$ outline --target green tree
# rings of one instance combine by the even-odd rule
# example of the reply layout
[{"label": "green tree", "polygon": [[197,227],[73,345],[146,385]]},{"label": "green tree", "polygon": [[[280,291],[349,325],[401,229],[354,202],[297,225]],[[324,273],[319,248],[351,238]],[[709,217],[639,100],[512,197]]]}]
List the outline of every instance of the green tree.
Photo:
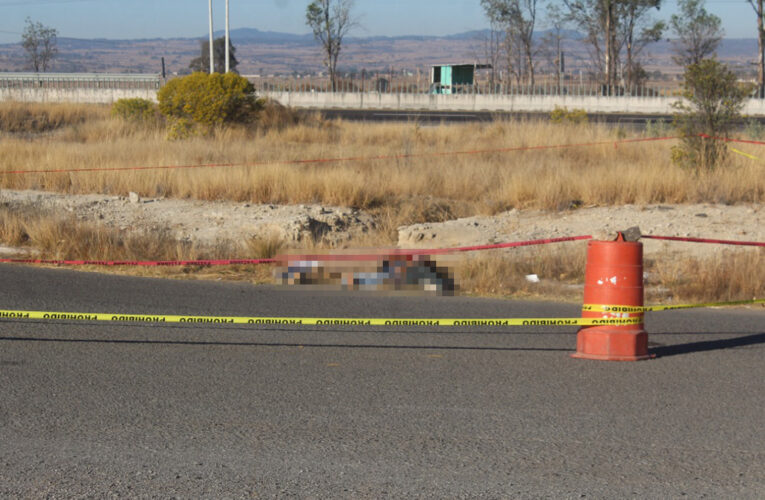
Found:
[{"label": "green tree", "polygon": [[356,24],[351,12],[354,4],[353,0],[314,0],[307,6],[306,15],[306,23],[312,29],[315,39],[321,43],[325,55],[324,64],[328,68],[333,92],[336,91],[336,79],[337,63],[342,46],[343,39]]},{"label": "green tree", "polygon": [[[210,66],[209,47],[209,40],[200,40],[200,46],[201,52],[199,57],[192,60],[188,67],[193,71],[198,71],[205,72],[209,71]],[[225,37],[218,37],[213,42],[214,71],[218,73],[225,73]],[[235,68],[238,64],[235,54],[236,49],[229,39],[229,67],[231,72],[236,72]]]},{"label": "green tree", "polygon": [[685,69],[683,95],[684,100],[673,103],[673,107],[677,110],[674,121],[675,126],[683,137],[679,146],[673,148],[672,154],[674,162],[697,171],[712,170],[725,158],[727,146],[723,138],[727,138],[737,121],[741,119],[741,110],[751,89],[738,85],[736,75],[725,65],[714,59],[705,59],[697,64],[691,64]]},{"label": "green tree", "polygon": [[172,79],[158,91],[159,110],[162,114],[174,121],[185,124],[196,124],[208,129],[217,126],[234,123],[249,123],[255,120],[261,106],[256,97],[253,85],[245,78],[233,73],[228,74],[196,72],[185,77]]},{"label": "green tree", "polygon": [[52,60],[58,54],[57,43],[57,30],[53,28],[46,26],[39,22],[33,22],[28,16],[25,21],[26,25],[22,35],[22,39],[21,44],[26,52],[28,61],[31,68],[36,72],[48,70]]},{"label": "green tree", "polygon": [[713,14],[708,13],[704,7],[704,0],[678,0],[680,12],[671,16],[670,21],[671,28],[677,38],[674,42],[673,50],[675,54],[673,58],[676,64],[683,66],[694,64],[700,64],[703,59],[714,57],[717,48],[724,35],[721,25],[721,19]]}]

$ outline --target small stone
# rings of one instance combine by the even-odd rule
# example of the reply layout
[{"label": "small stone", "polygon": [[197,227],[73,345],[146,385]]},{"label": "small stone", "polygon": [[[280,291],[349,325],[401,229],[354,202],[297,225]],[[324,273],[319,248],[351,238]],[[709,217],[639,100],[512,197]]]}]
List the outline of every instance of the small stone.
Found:
[{"label": "small stone", "polygon": [[641,232],[638,226],[634,226],[620,232],[623,234],[624,240],[630,242],[634,242],[638,241],[641,237]]},{"label": "small stone", "polygon": [[705,218],[709,216],[705,213],[699,213],[695,214],[696,217]]},{"label": "small stone", "polygon": [[136,204],[140,202],[140,197],[137,193],[133,192],[130,192],[129,195],[129,199],[130,203]]}]

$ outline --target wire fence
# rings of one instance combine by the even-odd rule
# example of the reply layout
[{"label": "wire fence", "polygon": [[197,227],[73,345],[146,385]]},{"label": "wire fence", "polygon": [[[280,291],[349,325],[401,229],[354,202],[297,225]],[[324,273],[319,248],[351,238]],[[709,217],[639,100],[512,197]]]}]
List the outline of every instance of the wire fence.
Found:
[{"label": "wire fence", "polygon": [[676,84],[650,84],[632,87],[615,85],[607,86],[599,82],[590,80],[582,80],[559,82],[551,78],[541,78],[534,84],[514,83],[491,83],[487,81],[481,81],[474,84],[445,86],[420,79],[407,77],[338,78],[334,88],[328,78],[307,78],[263,77],[246,75],[258,92],[362,93],[456,95],[466,94],[489,95],[558,96],[565,96],[654,97],[678,97],[682,95],[682,88]]},{"label": "wire fence", "polygon": [[150,89],[160,89],[164,80],[157,74],[128,74],[74,73],[70,74],[60,73],[0,73],[0,88],[5,89]]},{"label": "wire fence", "polygon": [[[514,82],[492,83],[486,80],[467,85],[449,85],[433,84],[423,77],[403,75],[360,75],[338,78],[333,86],[328,77],[263,77],[255,75],[243,75],[252,82],[257,92],[344,93],[357,93],[440,95],[478,95],[561,96],[654,98],[659,97],[680,97],[683,91],[679,82],[650,82],[641,86],[603,85],[600,81],[571,77],[559,80],[553,76],[541,75],[533,85]],[[0,89],[134,89],[157,90],[167,81],[158,74],[62,73],[0,73]],[[751,97],[758,97],[754,89]]]}]

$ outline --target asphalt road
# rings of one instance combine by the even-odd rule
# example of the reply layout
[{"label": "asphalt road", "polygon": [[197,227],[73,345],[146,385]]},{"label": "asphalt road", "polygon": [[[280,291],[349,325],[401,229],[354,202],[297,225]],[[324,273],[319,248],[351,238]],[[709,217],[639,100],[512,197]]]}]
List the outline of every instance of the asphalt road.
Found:
[{"label": "asphalt road", "polygon": [[[487,122],[497,120],[524,119],[537,120],[548,120],[551,114],[543,112],[515,112],[493,111],[440,111],[376,110],[335,109],[321,109],[321,114],[328,119],[340,119],[351,121],[383,122],[387,121],[402,122],[414,122],[430,124],[472,122]],[[649,121],[656,122],[663,119],[668,124],[672,122],[672,115],[648,114],[608,113],[590,113],[589,118],[591,122],[630,126],[643,126]]]},{"label": "asphalt road", "polygon": [[[409,122],[426,124],[457,123],[488,122],[496,120],[526,119],[531,120],[548,120],[551,114],[546,112],[442,111],[374,110],[337,109],[324,109],[319,110],[326,119],[341,119],[349,121],[376,122]],[[673,120],[673,115],[630,113],[588,113],[590,122],[600,123],[616,126],[642,128],[650,121],[655,123],[662,120],[669,126]],[[765,117],[751,117],[746,120],[754,119],[765,125]],[[742,120],[738,125],[743,128],[746,123]]]},{"label": "asphalt road", "polygon": [[[572,328],[459,328],[421,329],[147,325],[53,321],[0,320],[0,497],[54,498],[91,497],[272,498],[620,498],[765,498],[765,310],[698,310],[649,313],[646,324],[656,359],[633,364],[574,360],[575,332]],[[394,297],[297,293],[245,284],[155,280],[2,265],[0,269],[0,309],[188,314],[439,317],[573,316],[578,305],[452,297]]]}]

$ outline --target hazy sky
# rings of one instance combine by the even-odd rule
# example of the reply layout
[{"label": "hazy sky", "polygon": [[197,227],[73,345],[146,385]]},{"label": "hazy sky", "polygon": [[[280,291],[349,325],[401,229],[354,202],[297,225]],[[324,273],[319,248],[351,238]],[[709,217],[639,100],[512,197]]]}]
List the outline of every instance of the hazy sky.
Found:
[{"label": "hazy sky", "polygon": [[[26,16],[57,29],[59,36],[81,38],[163,38],[203,36],[207,30],[207,0],[0,0],[0,43],[18,42]],[[355,11],[362,25],[351,34],[360,36],[377,35],[393,36],[409,34],[442,35],[485,28],[487,24],[478,0],[356,0]],[[262,30],[296,33],[306,33],[305,10],[308,0],[230,0],[231,28],[250,27]],[[756,37],[755,15],[746,0],[707,0],[707,9],[721,18],[727,37]],[[213,0],[215,29],[223,29],[225,0]],[[655,14],[655,18],[664,19],[676,11],[677,0],[664,0],[662,9]]]}]

